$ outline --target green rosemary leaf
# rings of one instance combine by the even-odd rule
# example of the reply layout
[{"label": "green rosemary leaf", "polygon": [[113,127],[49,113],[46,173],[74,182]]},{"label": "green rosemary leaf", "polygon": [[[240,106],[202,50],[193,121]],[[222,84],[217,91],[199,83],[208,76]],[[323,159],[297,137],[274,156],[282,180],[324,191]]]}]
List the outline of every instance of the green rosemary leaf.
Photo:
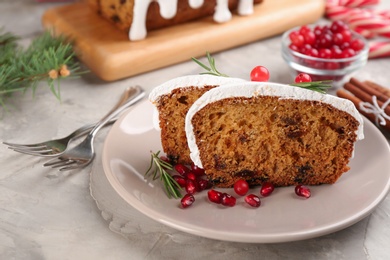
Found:
[{"label": "green rosemary leaf", "polygon": [[181,190],[182,190],[180,186],[167,171],[168,170],[172,170],[173,166],[169,163],[162,160],[159,156],[160,151],[159,151],[155,153],[151,152],[151,163],[147,171],[146,170],[145,177],[147,177],[152,172],[153,172],[152,176],[153,175],[152,179],[155,180],[159,178],[163,183],[168,198],[172,197],[176,199],[181,198]]},{"label": "green rosemary leaf", "polygon": [[203,72],[199,74],[208,74],[216,76],[229,77],[228,75],[221,73],[216,69],[215,60],[210,54],[209,52],[206,52],[206,56],[208,60],[209,66],[206,65],[194,57],[190,58],[207,71],[208,72]]},{"label": "green rosemary leaf", "polygon": [[323,80],[325,81],[320,81],[306,82],[290,84],[292,86],[300,87],[306,89],[307,89],[318,92],[324,94],[326,93],[328,89],[332,87],[332,80]]}]

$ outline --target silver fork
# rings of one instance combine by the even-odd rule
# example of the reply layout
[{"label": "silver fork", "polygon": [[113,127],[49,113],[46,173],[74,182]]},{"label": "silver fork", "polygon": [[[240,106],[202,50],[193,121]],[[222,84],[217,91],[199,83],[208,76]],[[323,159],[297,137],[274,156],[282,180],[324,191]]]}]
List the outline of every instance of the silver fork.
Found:
[{"label": "silver fork", "polygon": [[[58,156],[64,152],[67,148],[71,140],[75,139],[90,132],[94,127],[97,123],[93,123],[81,127],[65,137],[53,140],[45,141],[40,143],[30,144],[19,144],[7,142],[2,143],[8,146],[8,148],[18,152],[30,155],[46,157],[53,157]],[[126,89],[119,100],[116,104],[105,116],[109,115],[126,102],[126,101],[137,93],[136,89],[132,87]],[[118,118],[113,118],[106,124],[110,124],[115,122]]]},{"label": "silver fork", "polygon": [[93,142],[95,137],[97,133],[111,118],[115,117],[123,111],[143,98],[145,95],[144,91],[140,87],[136,87],[137,92],[133,98],[129,100],[123,105],[117,109],[111,114],[104,117],[100,120],[87,136],[83,142],[71,149],[66,151],[61,155],[57,158],[53,159],[43,165],[46,166],[50,166],[53,168],[59,168],[60,171],[70,170],[79,168],[84,167],[90,164],[93,159],[95,155]]}]

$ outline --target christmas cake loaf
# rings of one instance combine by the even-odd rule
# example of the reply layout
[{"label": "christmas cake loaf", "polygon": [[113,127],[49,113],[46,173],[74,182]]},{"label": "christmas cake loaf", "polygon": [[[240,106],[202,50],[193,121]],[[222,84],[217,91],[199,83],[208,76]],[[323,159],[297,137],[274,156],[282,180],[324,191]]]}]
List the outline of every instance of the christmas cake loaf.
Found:
[{"label": "christmas cake loaf", "polygon": [[215,21],[221,23],[230,20],[231,16],[231,10],[237,10],[238,15],[250,15],[253,11],[253,5],[263,2],[260,0],[204,0],[87,0],[102,16],[113,22],[120,28],[129,31],[129,40],[140,40],[146,38],[147,31],[186,22],[204,17],[213,15]]},{"label": "christmas cake loaf", "polygon": [[149,96],[149,100],[155,105],[156,111],[156,116],[155,120],[157,128],[161,129],[161,139],[163,150],[172,161],[180,163],[191,164],[184,125],[187,111],[196,100],[207,91],[222,84],[237,82],[243,82],[244,80],[235,78],[231,78],[208,75],[192,75],[190,76],[185,76],[173,79],[153,89]]},{"label": "christmas cake loaf", "polygon": [[220,187],[232,187],[237,180],[242,178],[247,180],[250,185],[256,185],[268,181],[277,186],[284,186],[302,184],[311,185],[335,183],[340,176],[349,169],[348,163],[353,154],[355,141],[363,138],[363,119],[349,100],[296,87],[272,83],[248,82],[239,82],[212,89],[204,94],[192,105],[187,114],[185,122],[186,135],[191,154],[192,161],[198,166],[204,168],[206,174],[214,185]]}]

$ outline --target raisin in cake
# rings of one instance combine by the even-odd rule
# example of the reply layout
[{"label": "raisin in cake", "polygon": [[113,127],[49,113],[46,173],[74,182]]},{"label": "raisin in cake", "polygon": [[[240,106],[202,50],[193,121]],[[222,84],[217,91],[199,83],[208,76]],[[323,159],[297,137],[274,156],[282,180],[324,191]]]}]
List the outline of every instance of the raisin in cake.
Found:
[{"label": "raisin in cake", "polygon": [[363,123],[362,118],[350,101],[336,97],[292,86],[271,83],[246,82],[242,83],[231,84],[210,90],[195,102],[188,112],[186,118],[186,132],[193,162],[204,169],[211,182],[217,187],[231,187],[240,178],[246,179],[252,186],[268,181],[277,186],[284,186],[302,184],[311,185],[335,183],[340,176],[349,169],[348,164],[353,153],[355,141],[363,138]]},{"label": "raisin in cake", "polygon": [[237,10],[239,15],[249,15],[253,13],[253,5],[263,2],[260,0],[226,0],[222,1],[218,0],[161,0],[87,0],[92,7],[102,16],[115,23],[118,28],[129,31],[129,40],[140,40],[145,38],[147,34],[147,30],[151,30],[161,28],[186,22],[208,16],[213,15],[215,21],[223,23],[231,19],[231,10]]},{"label": "raisin in cake", "polygon": [[156,106],[156,127],[161,128],[161,142],[164,151],[171,160],[180,163],[190,164],[191,160],[189,156],[189,150],[187,144],[185,129],[184,127],[186,114],[191,105],[205,92],[222,84],[245,81],[241,79],[222,77],[207,75],[192,75],[175,78],[153,89],[149,96],[149,100]]}]

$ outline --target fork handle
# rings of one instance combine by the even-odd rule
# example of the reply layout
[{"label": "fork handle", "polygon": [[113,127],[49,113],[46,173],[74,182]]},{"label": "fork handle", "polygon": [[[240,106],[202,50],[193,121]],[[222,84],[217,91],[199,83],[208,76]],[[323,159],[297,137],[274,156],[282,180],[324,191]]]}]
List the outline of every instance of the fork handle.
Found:
[{"label": "fork handle", "polygon": [[[107,117],[124,104],[138,92],[133,88],[129,87],[128,89],[127,87],[116,104],[103,118]],[[96,123],[92,123],[81,127],[72,133],[71,138],[76,138],[84,135],[89,133],[96,126],[98,122]],[[108,125],[114,123],[118,118],[119,117],[114,117],[107,121],[105,125]]]},{"label": "fork handle", "polygon": [[116,117],[125,110],[129,107],[141,100],[145,95],[145,93],[139,86],[135,86],[137,87],[131,88],[132,92],[136,92],[131,97],[126,100],[123,104],[116,107],[112,112],[112,113],[108,114],[101,119],[90,132],[88,135],[88,138],[93,138],[99,130],[111,120]]}]

